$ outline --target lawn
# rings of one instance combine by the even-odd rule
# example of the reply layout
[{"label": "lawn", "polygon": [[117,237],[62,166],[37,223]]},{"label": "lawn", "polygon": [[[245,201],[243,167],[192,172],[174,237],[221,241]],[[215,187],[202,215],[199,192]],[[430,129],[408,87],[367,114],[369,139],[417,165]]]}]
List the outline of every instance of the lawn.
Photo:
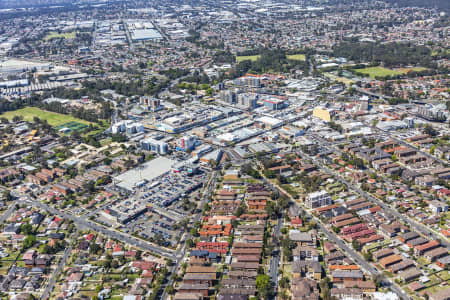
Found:
[{"label": "lawn", "polygon": [[445,271],[442,271],[437,274],[441,279],[446,280],[444,281],[450,280],[450,276],[449,272],[444,270]]},{"label": "lawn", "polygon": [[52,126],[56,127],[71,122],[75,122],[87,125],[89,125],[89,121],[82,120],[69,115],[60,114],[43,110],[36,107],[25,107],[25,108],[13,111],[9,111],[2,114],[0,117],[4,117],[10,120],[15,116],[22,116],[25,121],[33,122],[33,118],[36,117],[40,118],[42,120],[46,120]]},{"label": "lawn", "polygon": [[250,56],[236,56],[236,60],[238,63],[243,61],[248,60],[255,61],[260,58],[260,55],[252,55]]},{"label": "lawn", "polygon": [[381,77],[400,75],[404,74],[403,72],[381,67],[369,67],[367,68],[359,69],[355,69],[356,72],[368,75],[372,78]]},{"label": "lawn", "polygon": [[336,74],[328,73],[323,73],[324,75],[332,80],[333,80],[344,83],[344,84],[349,85],[353,84],[355,82],[345,77],[341,77],[334,75]]},{"label": "lawn", "polygon": [[48,33],[44,39],[46,41],[50,40],[51,39],[57,38],[70,39],[74,39],[76,36],[76,32],[74,31],[72,32],[60,33],[52,31],[53,32]]},{"label": "lawn", "polygon": [[287,55],[287,59],[291,60],[304,61],[305,61],[306,58],[304,54],[296,54],[292,55]]},{"label": "lawn", "polygon": [[423,257],[419,257],[417,260],[417,261],[420,265],[424,266],[429,264],[427,260]]},{"label": "lawn", "polygon": [[423,291],[425,291],[429,294],[433,294],[446,288],[448,287],[441,285],[434,285],[434,286],[427,288]]}]

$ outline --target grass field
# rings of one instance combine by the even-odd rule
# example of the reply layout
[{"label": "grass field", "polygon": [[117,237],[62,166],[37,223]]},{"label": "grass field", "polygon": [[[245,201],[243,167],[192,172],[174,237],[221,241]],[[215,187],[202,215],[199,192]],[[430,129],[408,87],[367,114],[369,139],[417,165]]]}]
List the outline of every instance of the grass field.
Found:
[{"label": "grass field", "polygon": [[260,55],[253,55],[251,56],[236,56],[236,61],[239,62],[246,60],[256,61],[256,60],[260,58]]},{"label": "grass field", "polygon": [[40,118],[42,120],[46,120],[52,126],[56,127],[72,122],[80,123],[86,125],[90,124],[88,121],[82,120],[69,115],[60,114],[43,110],[36,107],[28,107],[14,111],[10,111],[3,113],[0,117],[4,117],[10,120],[15,116],[22,116],[25,121],[33,122],[33,118],[36,117]]},{"label": "grass field", "polygon": [[367,67],[369,68],[357,69],[355,70],[356,72],[369,75],[372,78],[379,77],[383,77],[397,75],[401,75],[405,73],[398,71],[386,68],[380,67]]},{"label": "grass field", "polygon": [[48,41],[49,40],[55,38],[74,39],[76,36],[76,32],[74,31],[72,32],[61,33],[55,32],[51,32],[46,35],[48,36],[45,36],[44,40]]},{"label": "grass field", "polygon": [[324,73],[324,75],[332,80],[337,80],[335,81],[341,82],[347,85],[351,85],[355,82],[349,79],[344,77],[340,77],[335,75],[331,73]]},{"label": "grass field", "polygon": [[305,61],[306,58],[304,54],[296,54],[292,55],[287,55],[287,59],[293,60],[304,61]]}]

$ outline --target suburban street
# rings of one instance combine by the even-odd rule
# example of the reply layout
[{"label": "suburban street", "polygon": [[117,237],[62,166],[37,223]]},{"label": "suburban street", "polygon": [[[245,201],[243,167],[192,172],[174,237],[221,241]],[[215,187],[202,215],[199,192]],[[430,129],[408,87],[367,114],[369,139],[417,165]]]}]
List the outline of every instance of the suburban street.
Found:
[{"label": "suburban street", "polygon": [[12,202],[14,203],[11,203],[6,212],[3,213],[0,217],[0,223],[2,223],[6,221],[15,210],[15,208],[16,202]]},{"label": "suburban street", "polygon": [[383,273],[378,272],[376,268],[372,266],[354,250],[345,244],[335,233],[331,231],[317,218],[304,209],[300,207],[292,196],[285,192],[282,188],[277,185],[273,184],[266,179],[265,178],[266,183],[272,187],[277,189],[289,197],[294,208],[298,213],[302,212],[310,218],[314,219],[320,230],[320,232],[323,232],[328,239],[336,245],[353,260],[358,264],[368,273],[373,276],[382,276],[382,284],[387,287],[391,288],[401,299],[410,299],[404,292],[385,277]]},{"label": "suburban street", "polygon": [[[211,176],[203,192],[201,203],[200,205],[202,212],[194,216],[191,223],[195,224],[198,220],[199,221],[203,213],[205,203],[207,203],[210,196],[214,189],[216,181],[217,175],[217,171],[214,171]],[[190,232],[185,232],[184,237],[182,241],[182,247],[179,247],[177,251],[175,256],[176,258],[174,264],[170,270],[170,274],[175,274],[179,269],[184,258],[186,254],[186,245],[185,241],[191,238]],[[162,285],[164,289],[162,294],[161,299],[167,299],[168,295],[166,291],[166,287],[174,284],[171,276],[166,284]]]},{"label": "suburban street", "polygon": [[[274,287],[277,287],[278,282],[280,258],[280,248],[279,243],[276,244],[278,245],[275,245],[274,250],[277,254],[273,254],[269,264],[269,271],[270,269],[269,275],[271,278]],[[283,224],[283,216],[281,216],[277,219],[277,223],[276,225],[273,229],[273,238],[276,238],[278,242],[279,241],[279,239],[281,235],[281,228]],[[273,184],[263,175],[263,180],[272,191],[276,192],[280,192],[282,190],[281,189]]]},{"label": "suburban street", "polygon": [[101,233],[110,238],[125,242],[136,247],[143,249],[174,260],[176,259],[175,251],[165,248],[159,247],[149,242],[139,239],[127,234],[121,232],[106,228],[96,223],[84,218],[75,216],[61,211],[51,207],[39,201],[31,199],[29,196],[23,195],[18,195],[18,197],[22,197],[25,199],[24,202],[33,206],[37,207],[53,214],[72,221],[81,228],[85,228],[93,230]]},{"label": "suburban street", "polygon": [[387,204],[368,193],[362,190],[355,185],[350,183],[341,176],[341,175],[334,172],[317,159],[308,155],[303,152],[300,153],[314,162],[313,163],[325,172],[330,175],[334,176],[341,183],[346,185],[350,189],[356,192],[361,196],[378,205],[382,208],[394,215],[397,218],[406,224],[411,225],[414,230],[426,236],[428,236],[441,240],[441,244],[445,246],[450,249],[450,244],[446,238],[442,236],[437,234],[429,229],[425,226],[400,213],[396,210],[391,207]]},{"label": "suburban street", "polygon": [[[278,281],[279,272],[278,272],[280,261],[280,250],[279,243],[277,243],[274,248],[274,253],[272,253],[272,257],[270,261],[270,272],[269,276],[270,276],[274,286],[277,287]],[[279,238],[281,234],[281,229],[283,222],[283,217],[279,217],[276,225],[273,229],[273,238],[279,241]]]},{"label": "suburban street", "polygon": [[63,270],[67,260],[69,257],[72,251],[72,247],[70,246],[65,249],[63,256],[61,257],[59,262],[57,266],[54,270],[44,291],[40,298],[40,299],[44,300],[49,298],[54,287],[58,276]]}]

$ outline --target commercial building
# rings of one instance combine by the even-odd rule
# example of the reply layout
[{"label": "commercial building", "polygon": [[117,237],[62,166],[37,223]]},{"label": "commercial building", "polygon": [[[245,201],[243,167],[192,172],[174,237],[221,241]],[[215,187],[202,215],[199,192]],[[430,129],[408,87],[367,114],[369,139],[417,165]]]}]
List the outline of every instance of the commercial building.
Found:
[{"label": "commercial building", "polygon": [[257,107],[257,101],[259,98],[258,94],[248,93],[242,93],[237,95],[237,105],[245,109],[251,110]]},{"label": "commercial building", "polygon": [[144,132],[144,128],[142,124],[129,120],[123,120],[125,121],[120,121],[112,125],[111,130],[112,133],[115,134],[122,133],[133,134],[141,132]]},{"label": "commercial building", "polygon": [[220,100],[225,103],[232,104],[236,103],[237,98],[236,97],[236,93],[235,93],[231,90],[224,90],[220,92],[219,95]]},{"label": "commercial building", "polygon": [[145,107],[145,108],[154,112],[163,109],[163,107],[161,104],[161,100],[153,97],[146,96],[142,96],[141,98],[140,96],[140,104]]},{"label": "commercial building", "polygon": [[267,99],[264,100],[264,106],[269,108],[273,110],[279,110],[284,108],[285,106],[285,101],[281,99],[273,98],[274,97]]},{"label": "commercial building", "polygon": [[159,154],[166,154],[168,150],[168,145],[166,142],[153,139],[154,138],[148,138],[141,141],[141,146],[143,150],[145,150],[155,152]]},{"label": "commercial building", "polygon": [[433,107],[434,108],[429,108],[425,106],[419,106],[418,111],[418,116],[430,121],[436,121],[441,122],[446,120],[446,115],[445,117],[444,111],[439,110]]},{"label": "commercial building", "polygon": [[197,137],[190,135],[189,135],[181,137],[177,142],[177,146],[176,149],[179,150],[185,151],[188,150],[192,150],[195,148],[196,138]]},{"label": "commercial building", "polygon": [[240,86],[246,86],[250,88],[260,88],[261,86],[261,80],[259,77],[253,76],[248,76],[244,77],[238,78],[234,80],[234,84]]},{"label": "commercial building", "polygon": [[331,120],[331,114],[329,110],[325,108],[321,107],[315,107],[313,111],[313,116],[317,118],[321,119],[327,122],[330,122]]}]

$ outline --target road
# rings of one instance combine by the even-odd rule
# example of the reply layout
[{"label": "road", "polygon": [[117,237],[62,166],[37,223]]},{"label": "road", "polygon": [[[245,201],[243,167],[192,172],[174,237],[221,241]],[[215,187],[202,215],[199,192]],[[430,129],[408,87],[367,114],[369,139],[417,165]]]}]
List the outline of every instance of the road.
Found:
[{"label": "road", "polygon": [[[312,157],[302,151],[299,155],[303,155],[312,160],[314,164],[323,170],[330,175],[334,176],[337,180],[346,185],[351,189],[367,199],[372,202],[378,205],[385,210],[389,211],[391,213],[396,217],[401,220],[406,224],[412,225],[415,230],[423,235],[437,239],[441,240],[441,244],[446,246],[450,250],[450,244],[447,238],[442,235],[431,230],[425,226],[406,216],[402,214],[398,213],[398,211],[382,201],[368,193],[362,190],[357,186],[350,183],[346,180],[339,174],[331,170],[316,158]],[[343,154],[340,150],[332,144],[317,135],[313,134],[312,136],[321,143],[339,153],[339,154]],[[415,149],[426,156],[439,162],[441,162],[441,160],[434,157],[417,149]],[[415,148],[408,144],[389,135],[393,139],[402,144]],[[385,178],[385,180],[390,180],[389,178]],[[376,127],[372,129],[377,130]]]},{"label": "road", "polygon": [[[272,282],[275,287],[278,285],[278,280],[279,272],[278,272],[280,260],[280,248],[278,242],[277,245],[275,245],[275,252],[272,256],[272,257],[270,261],[270,271],[269,275],[271,278]],[[277,241],[280,241],[279,240],[281,233],[281,229],[283,222],[283,216],[282,216],[278,219],[277,224],[273,230],[273,237],[277,239]]]},{"label": "road", "polygon": [[6,221],[15,210],[16,203],[14,201],[8,208],[8,209],[4,214],[0,216],[0,224]]},{"label": "road", "polygon": [[382,130],[367,123],[362,122],[366,125],[370,127],[375,131],[377,132],[381,132],[386,135],[391,139],[404,146],[406,146],[415,150],[426,157],[431,159],[445,166],[449,163],[445,161],[419,149],[419,148],[413,145],[409,144],[402,140],[393,136],[389,131]]},{"label": "road", "polygon": [[31,199],[28,195],[20,195],[18,196],[24,198],[26,203],[44,210],[53,214],[72,221],[79,227],[89,229],[101,233],[109,238],[118,240],[124,242],[141,249],[152,252],[167,258],[174,260],[176,259],[175,251],[157,246],[149,242],[145,241],[124,233],[111,229],[106,228],[96,223],[86,219],[72,215],[56,209],[45,204],[39,201]]},{"label": "road", "polygon": [[[204,190],[202,199],[201,204],[201,213],[197,214],[192,220],[194,225],[198,221],[199,221],[202,216],[204,209],[205,204],[208,202],[209,198],[215,187],[216,180],[218,172],[214,171],[211,176]],[[186,254],[187,247],[185,241],[191,238],[190,232],[186,232],[185,237],[183,242],[183,246],[178,249],[176,255],[176,260],[173,266],[170,271],[171,274],[175,274],[179,269],[184,258]],[[163,300],[167,299],[168,295],[166,291],[166,287],[173,285],[173,281],[171,277],[170,277],[166,284],[162,285],[163,291],[161,298]]]},{"label": "road", "polygon": [[392,291],[398,295],[400,299],[404,299],[409,300],[410,298],[406,295],[404,291],[399,288],[386,278],[383,273],[379,273],[377,269],[372,266],[353,249],[346,245],[335,233],[331,231],[323,224],[321,220],[317,218],[304,209],[299,207],[295,200],[291,195],[286,192],[280,187],[271,183],[265,178],[266,183],[272,187],[276,186],[275,187],[284,194],[289,197],[293,206],[296,211],[301,211],[310,218],[314,219],[320,230],[320,231],[324,233],[326,237],[336,245],[354,261],[359,265],[369,274],[373,276],[377,275],[381,277],[383,286],[387,286],[391,288]]},{"label": "road", "polygon": [[373,97],[375,97],[381,99],[390,99],[393,97],[377,93],[373,93],[365,90],[354,85],[355,90],[360,93],[366,95]]},{"label": "road", "polygon": [[42,300],[49,299],[52,291],[55,285],[57,276],[62,272],[67,261],[72,251],[72,247],[70,245],[69,247],[65,249],[64,253],[59,262],[57,267],[55,269],[50,278],[49,282],[46,287],[46,288],[40,298]]},{"label": "road", "polygon": [[[279,267],[280,261],[280,251],[279,242],[278,242],[274,249],[275,253],[270,260],[269,265],[269,271],[270,269],[269,275],[274,287],[278,286]],[[273,230],[273,237],[279,241],[281,235],[281,228],[283,224],[283,215],[277,219],[277,224]],[[277,192],[282,191],[278,187],[273,184],[262,174],[262,178],[265,183],[272,191]],[[263,166],[260,164],[261,168]]]},{"label": "road", "polygon": [[446,238],[432,231],[425,226],[400,213],[389,205],[380,200],[368,193],[362,190],[357,186],[349,182],[345,179],[339,174],[331,170],[320,161],[320,160],[310,156],[305,153],[300,151],[299,154],[304,156],[308,158],[317,166],[322,170],[336,179],[343,184],[344,184],[351,190],[355,191],[361,196],[378,205],[385,210],[389,212],[397,218],[406,224],[410,225],[416,231],[426,236],[441,240],[441,244],[445,246],[450,250],[450,244]]}]

